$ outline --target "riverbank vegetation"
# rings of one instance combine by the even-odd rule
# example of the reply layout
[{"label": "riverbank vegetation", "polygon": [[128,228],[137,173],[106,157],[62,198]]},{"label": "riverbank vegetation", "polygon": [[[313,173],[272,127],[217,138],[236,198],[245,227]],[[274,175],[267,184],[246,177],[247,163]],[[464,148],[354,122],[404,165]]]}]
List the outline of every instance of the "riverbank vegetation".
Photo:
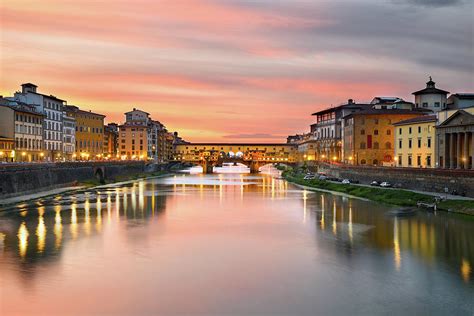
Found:
[{"label": "riverbank vegetation", "polygon": [[[294,170],[289,168],[283,171],[282,175],[287,181],[312,188],[338,192],[382,203],[407,207],[417,207],[417,202],[430,203],[434,203],[436,198],[432,195],[424,194],[406,190],[392,188],[388,189],[375,187],[371,187],[353,184],[345,184],[324,180],[313,179],[309,180],[304,180],[304,173],[300,170]],[[438,203],[437,208],[439,210],[449,211],[466,214],[474,215],[474,200],[443,200]]]}]

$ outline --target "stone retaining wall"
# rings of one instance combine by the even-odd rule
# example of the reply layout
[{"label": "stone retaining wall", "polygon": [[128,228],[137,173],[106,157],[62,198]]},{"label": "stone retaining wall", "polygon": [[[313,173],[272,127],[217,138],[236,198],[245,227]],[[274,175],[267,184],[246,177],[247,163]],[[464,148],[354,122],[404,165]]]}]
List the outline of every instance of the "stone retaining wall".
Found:
[{"label": "stone retaining wall", "polygon": [[122,175],[130,175],[145,172],[145,168],[150,169],[156,168],[147,167],[144,162],[71,162],[69,163],[31,164],[0,165],[0,198],[4,198],[17,195],[37,192],[59,187],[70,185],[77,182],[98,178],[113,179],[117,176]]},{"label": "stone retaining wall", "polygon": [[318,171],[323,172],[334,177],[358,180],[362,183],[367,184],[373,181],[387,181],[395,185],[399,185],[403,188],[424,191],[444,193],[446,187],[450,193],[454,190],[465,193],[467,197],[474,197],[474,171],[466,170],[425,169],[413,168],[370,167],[333,165],[328,165],[322,164],[318,166]]}]

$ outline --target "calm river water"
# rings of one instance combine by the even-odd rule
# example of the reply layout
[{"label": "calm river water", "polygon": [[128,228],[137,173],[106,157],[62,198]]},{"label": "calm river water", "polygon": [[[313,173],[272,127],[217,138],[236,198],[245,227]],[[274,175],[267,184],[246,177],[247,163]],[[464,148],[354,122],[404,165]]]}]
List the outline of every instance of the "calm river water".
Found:
[{"label": "calm river water", "polygon": [[444,213],[432,214],[421,212],[410,218],[395,218],[389,215],[390,207],[366,201],[331,194],[306,191],[268,175],[230,174],[198,175],[189,174],[157,179],[152,179],[33,201],[0,211],[0,315],[27,315],[31,314],[54,315],[184,315],[196,314],[207,315],[371,315],[385,313],[419,315],[472,315],[474,311],[474,219]]}]

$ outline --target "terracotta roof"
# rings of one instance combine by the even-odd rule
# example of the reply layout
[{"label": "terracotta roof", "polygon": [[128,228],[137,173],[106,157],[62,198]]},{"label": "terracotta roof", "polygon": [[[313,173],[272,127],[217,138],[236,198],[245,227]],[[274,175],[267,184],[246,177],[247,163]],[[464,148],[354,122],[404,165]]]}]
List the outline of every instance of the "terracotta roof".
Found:
[{"label": "terracotta roof", "polygon": [[372,106],[371,104],[361,103],[348,103],[346,104],[340,105],[335,107],[327,108],[323,110],[311,114],[314,115],[319,115],[328,113],[333,112],[340,109],[347,108],[364,108]]},{"label": "terracotta roof", "polygon": [[416,123],[430,122],[434,122],[438,120],[437,119],[436,115],[425,115],[417,117],[416,117],[404,120],[393,124],[394,125],[404,125]]},{"label": "terracotta roof", "polygon": [[351,113],[345,116],[344,117],[344,118],[348,118],[357,115],[378,115],[397,114],[416,114],[423,115],[423,111],[419,111],[416,109],[412,110],[406,109],[369,109],[361,111],[352,113]]}]

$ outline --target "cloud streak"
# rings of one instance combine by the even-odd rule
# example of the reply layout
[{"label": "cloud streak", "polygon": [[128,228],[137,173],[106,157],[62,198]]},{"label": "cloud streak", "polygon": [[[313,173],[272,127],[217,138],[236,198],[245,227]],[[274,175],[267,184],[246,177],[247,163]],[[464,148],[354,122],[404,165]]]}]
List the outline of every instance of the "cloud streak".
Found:
[{"label": "cloud streak", "polygon": [[[463,1],[419,0],[300,1],[188,0],[184,1],[116,0],[113,6],[100,1],[46,0],[40,3],[32,0],[0,1],[0,95],[11,95],[24,82],[35,82],[43,93],[58,95],[72,103],[106,114],[108,121],[123,121],[123,113],[133,107],[142,108],[187,139],[199,141],[239,140],[284,141],[286,134],[306,132],[313,119],[310,114],[325,107],[341,103],[351,98],[361,101],[368,101],[375,95],[396,95],[411,100],[411,92],[423,87],[428,75],[432,75],[440,87],[450,91],[474,91],[472,4]],[[426,6],[438,8],[431,11]]]}]

